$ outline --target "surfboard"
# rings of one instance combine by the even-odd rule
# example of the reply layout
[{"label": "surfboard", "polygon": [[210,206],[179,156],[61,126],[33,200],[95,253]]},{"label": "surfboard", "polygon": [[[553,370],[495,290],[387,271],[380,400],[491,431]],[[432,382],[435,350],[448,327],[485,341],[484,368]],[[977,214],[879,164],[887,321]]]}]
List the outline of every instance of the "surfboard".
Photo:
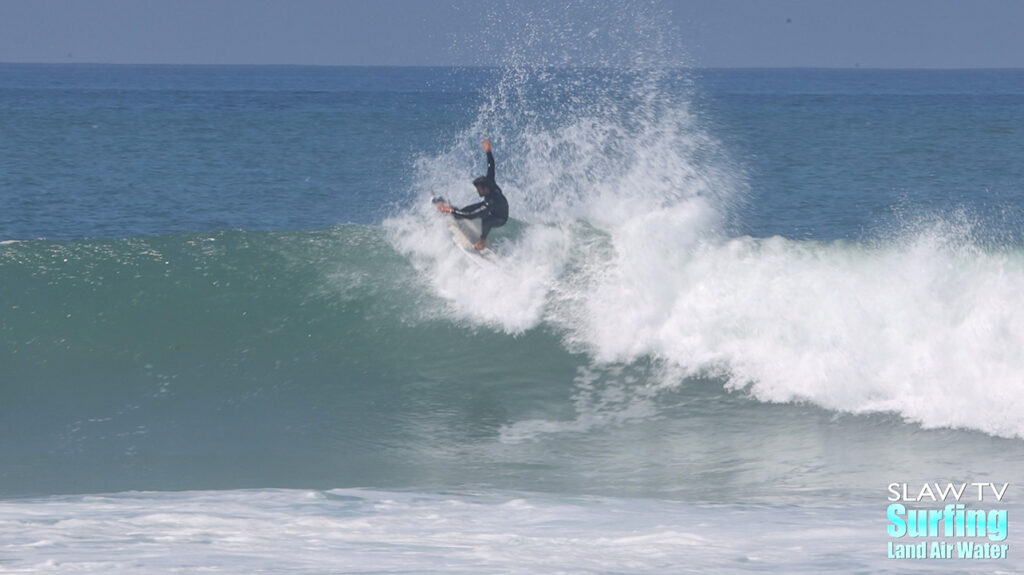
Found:
[{"label": "surfboard", "polygon": [[[490,248],[486,247],[481,250],[475,249],[474,245],[479,238],[481,233],[480,220],[460,219],[455,217],[451,214],[439,212],[451,234],[452,242],[477,263],[495,264],[497,256]],[[442,196],[435,196],[430,200],[435,204],[447,201]]]}]

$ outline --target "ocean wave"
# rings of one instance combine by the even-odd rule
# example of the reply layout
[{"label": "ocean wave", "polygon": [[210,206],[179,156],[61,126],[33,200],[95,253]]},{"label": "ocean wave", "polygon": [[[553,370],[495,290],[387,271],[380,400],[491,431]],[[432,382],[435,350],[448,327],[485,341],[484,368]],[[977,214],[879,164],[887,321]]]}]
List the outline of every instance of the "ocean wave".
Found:
[{"label": "ocean wave", "polygon": [[[295,486],[465,484],[501,477],[540,489],[558,489],[551,477],[584,476],[593,490],[649,488],[647,481],[623,480],[621,465],[644,470],[666,493],[733,458],[751,456],[749,447],[708,451],[697,441],[703,425],[729,423],[729,435],[769,434],[792,440],[805,426],[821,425],[822,416],[804,406],[855,414],[887,413],[928,428],[964,428],[1002,437],[1021,437],[1020,410],[1020,293],[1024,259],[1016,249],[986,251],[941,235],[921,235],[878,245],[749,238],[701,238],[671,257],[629,257],[628,241],[650,241],[642,234],[583,225],[522,224],[494,242],[509,266],[486,278],[427,218],[421,236],[375,226],[347,226],[311,232],[235,232],[63,243],[34,240],[0,247],[0,267],[7,283],[0,311],[4,374],[2,414],[12,432],[0,450],[8,464],[0,473],[3,494],[286,485]],[[578,450],[622,463],[596,477]],[[671,452],[694,463],[689,473],[658,463]],[[786,413],[808,419],[778,427],[776,404],[793,405]],[[648,433],[658,433],[656,460],[636,455],[655,448]],[[554,475],[535,475],[532,465],[560,468]],[[867,416],[861,430],[850,435],[874,429],[880,420]],[[415,237],[422,252],[405,252]]]},{"label": "ocean wave", "polygon": [[1019,374],[1024,372],[1023,296],[1016,288],[1024,278],[1024,256],[1018,246],[983,239],[984,216],[971,226],[963,213],[904,220],[900,228],[859,242],[759,238],[737,233],[731,218],[747,192],[747,178],[701,122],[680,71],[664,63],[598,71],[602,82],[588,82],[570,71],[556,75],[513,61],[472,125],[446,150],[418,159],[413,196],[424,198],[442,189],[447,197],[470,202],[470,180],[483,163],[478,141],[486,135],[495,142],[499,182],[509,199],[515,226],[493,233],[492,242],[503,261],[498,270],[473,269],[449,241],[425,199],[384,222],[396,249],[410,259],[432,294],[444,300],[455,318],[516,335],[535,329],[556,329],[567,351],[585,353],[597,365],[653,360],[670,364],[676,380],[664,386],[684,385],[688,377],[719,377],[727,387],[766,402],[808,402],[832,410],[855,413],[892,412],[925,427],[965,428],[1005,437],[1024,437]]}]

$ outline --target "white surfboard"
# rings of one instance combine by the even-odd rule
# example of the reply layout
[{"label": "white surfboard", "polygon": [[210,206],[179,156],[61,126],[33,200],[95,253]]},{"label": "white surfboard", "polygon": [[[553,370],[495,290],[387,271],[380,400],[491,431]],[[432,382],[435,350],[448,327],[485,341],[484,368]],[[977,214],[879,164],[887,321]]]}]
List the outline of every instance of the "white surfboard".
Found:
[{"label": "white surfboard", "polygon": [[[479,220],[461,219],[455,217],[449,213],[440,213],[444,220],[447,227],[451,233],[452,241],[477,264],[485,263],[493,265],[497,261],[497,256],[488,246],[478,251],[474,246],[481,233],[481,225]],[[436,196],[432,199],[432,203],[446,202],[443,197]]]}]

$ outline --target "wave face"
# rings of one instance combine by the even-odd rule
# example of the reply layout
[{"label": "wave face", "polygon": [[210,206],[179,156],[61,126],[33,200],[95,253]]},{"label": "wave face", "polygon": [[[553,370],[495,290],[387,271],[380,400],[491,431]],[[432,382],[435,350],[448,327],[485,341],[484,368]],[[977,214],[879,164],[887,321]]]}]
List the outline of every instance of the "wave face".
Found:
[{"label": "wave face", "polygon": [[[991,252],[941,241],[944,231],[881,246],[705,236],[669,257],[640,229],[599,228],[575,224],[521,224],[495,242],[504,259],[499,271],[486,273],[452,248],[443,232],[426,223],[413,253],[409,236],[378,226],[347,225],[320,231],[194,234],[141,238],[19,242],[0,246],[6,298],[0,311],[6,435],[1,476],[6,494],[277,486],[469,486],[715,499],[712,474],[749,500],[780,500],[779,486],[811,473],[818,498],[860,474],[875,481],[880,468],[913,477],[951,458],[997,472],[1013,469],[1018,441],[998,443],[1006,459],[992,459],[990,438],[979,434],[905,434],[903,420],[934,428],[966,428],[1008,438],[1019,437],[1020,322],[1013,321],[1024,266],[1017,251]],[[795,475],[840,448],[848,455],[842,464]],[[913,452],[896,460],[883,446],[899,438]],[[472,280],[477,291],[448,280],[453,275]],[[837,419],[827,411],[880,415]]]}]

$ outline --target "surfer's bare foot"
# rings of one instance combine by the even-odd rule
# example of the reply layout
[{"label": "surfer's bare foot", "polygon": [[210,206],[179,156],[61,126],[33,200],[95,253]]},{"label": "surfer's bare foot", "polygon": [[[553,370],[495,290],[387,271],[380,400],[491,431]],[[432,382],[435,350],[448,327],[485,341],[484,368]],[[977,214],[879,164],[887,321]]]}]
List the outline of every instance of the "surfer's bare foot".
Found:
[{"label": "surfer's bare foot", "polygon": [[474,244],[474,248],[479,251],[485,248],[486,244],[484,239],[480,239]]}]

